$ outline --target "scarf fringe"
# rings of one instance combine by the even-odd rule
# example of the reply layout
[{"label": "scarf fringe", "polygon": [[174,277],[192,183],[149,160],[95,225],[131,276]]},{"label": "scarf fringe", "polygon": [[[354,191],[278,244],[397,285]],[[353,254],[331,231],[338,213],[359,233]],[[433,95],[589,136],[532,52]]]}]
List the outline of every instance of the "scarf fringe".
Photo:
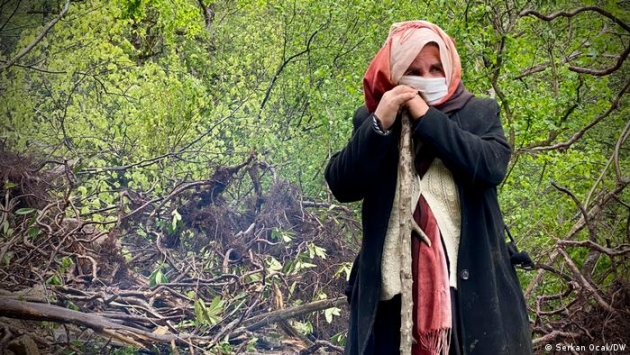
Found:
[{"label": "scarf fringe", "polygon": [[432,330],[426,333],[419,335],[419,344],[422,350],[421,353],[427,353],[433,355],[446,355],[449,353],[451,336],[451,328],[440,328],[442,329]]}]

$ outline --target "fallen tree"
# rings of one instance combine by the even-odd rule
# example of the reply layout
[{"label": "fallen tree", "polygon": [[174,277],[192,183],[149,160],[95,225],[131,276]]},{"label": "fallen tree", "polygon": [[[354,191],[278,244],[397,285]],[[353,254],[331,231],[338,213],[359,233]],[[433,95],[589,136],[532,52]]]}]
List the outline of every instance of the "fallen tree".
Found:
[{"label": "fallen tree", "polygon": [[[84,351],[105,346],[123,347],[129,346],[151,352],[203,349],[230,346],[233,350],[244,349],[292,348],[309,353],[323,347],[340,352],[340,347],[316,337],[321,333],[326,340],[344,326],[345,297],[333,297],[342,290],[353,251],[338,235],[354,236],[358,222],[349,209],[320,202],[304,201],[295,187],[274,179],[265,191],[256,177],[266,165],[255,161],[254,154],[241,164],[231,167],[219,167],[208,180],[178,184],[163,197],[123,190],[118,205],[99,210],[100,220],[95,220],[96,212],[80,213],[81,205],[73,195],[72,174],[61,174],[45,180],[39,164],[27,164],[28,159],[5,153],[12,165],[25,167],[23,171],[5,168],[4,202],[2,215],[3,235],[0,246],[3,262],[1,268],[0,313],[6,322],[8,318],[58,324],[76,330],[80,335],[68,335],[62,343],[55,340],[49,328],[37,327],[38,347],[48,349],[66,347]],[[248,178],[253,187],[242,211],[234,212],[222,195],[236,181],[242,185]],[[9,343],[23,333],[13,324],[14,331],[6,330],[0,348],[10,350]],[[79,349],[75,343],[86,330],[97,336]]]}]

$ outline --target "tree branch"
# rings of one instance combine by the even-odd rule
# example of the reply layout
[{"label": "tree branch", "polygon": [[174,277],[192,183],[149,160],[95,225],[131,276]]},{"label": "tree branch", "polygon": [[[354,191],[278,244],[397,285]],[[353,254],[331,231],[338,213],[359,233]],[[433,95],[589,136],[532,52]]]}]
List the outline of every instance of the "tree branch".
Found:
[{"label": "tree branch", "polygon": [[618,181],[623,182],[630,182],[630,180],[628,177],[624,177],[621,171],[621,168],[619,160],[619,153],[621,149],[622,144],[627,140],[630,135],[630,120],[629,120],[619,138],[615,146],[615,149],[613,155],[613,159],[615,167],[615,173]]},{"label": "tree branch", "polygon": [[205,137],[211,134],[213,130],[229,118],[233,116],[236,111],[239,110],[245,101],[242,101],[240,105],[235,108],[230,114],[218,120],[204,132],[175,152],[171,152],[152,158],[144,160],[139,162],[121,166],[106,167],[100,168],[90,168],[82,170],[76,173],[77,176],[89,174],[99,174],[111,171],[124,171],[133,168],[139,168],[148,166],[159,163],[161,161],[169,157],[180,158],[179,155],[183,153],[188,149]]},{"label": "tree branch", "polygon": [[557,331],[555,330],[543,336],[538,338],[533,339],[532,343],[534,345],[542,343],[548,343],[553,340],[559,337],[563,337],[576,338],[582,335],[579,333],[571,332]]},{"label": "tree branch", "polygon": [[[545,63],[539,64],[524,70],[517,76],[514,79],[518,80],[530,75],[543,71],[552,65],[551,61]],[[576,51],[567,56],[560,61],[561,64],[565,64],[579,57],[583,53]]]},{"label": "tree branch", "polygon": [[203,0],[198,0],[198,3],[201,9],[202,15],[203,13],[206,29],[209,33],[211,32],[212,24],[214,20],[215,15],[214,10],[214,3],[209,4],[208,6],[204,5]]},{"label": "tree branch", "polygon": [[300,52],[297,53],[284,60],[282,64],[278,68],[269,86],[266,91],[265,96],[260,106],[261,111],[263,110],[270,96],[272,90],[277,80],[284,69],[290,62],[300,56],[309,52],[310,50],[310,46],[313,40],[320,29],[318,29],[312,33],[306,44],[306,48]]},{"label": "tree branch", "polygon": [[559,254],[563,256],[569,269],[571,270],[577,279],[578,283],[585,289],[589,291],[592,295],[595,300],[602,308],[611,313],[615,313],[616,310],[607,302],[606,302],[595,288],[585,277],[580,271],[577,266],[573,260],[566,252],[562,246],[558,246],[557,251],[558,249]]},{"label": "tree branch", "polygon": [[619,107],[619,104],[623,95],[627,92],[630,87],[630,81],[628,81],[611,104],[608,110],[596,118],[591,122],[579,131],[572,136],[568,141],[548,146],[534,147],[535,148],[522,149],[526,151],[537,152],[553,150],[566,150],[574,143],[582,137],[586,132],[611,114],[615,110]]},{"label": "tree branch", "polygon": [[630,26],[615,16],[611,13],[596,6],[584,6],[586,7],[581,7],[569,12],[565,11],[560,11],[553,13],[549,15],[544,15],[537,11],[533,10],[525,10],[520,13],[518,17],[534,16],[544,21],[551,21],[559,17],[565,17],[569,18],[575,16],[580,13],[590,11],[599,13],[604,16],[610,19],[621,27],[628,32],[630,32]]},{"label": "tree branch", "polygon": [[333,350],[339,353],[343,353],[344,352],[344,348],[339,346],[334,345],[330,342],[321,340],[317,340],[308,348],[301,351],[300,351],[299,355],[309,355],[315,353],[319,349],[325,347],[329,349]]},{"label": "tree branch", "polygon": [[577,246],[586,247],[611,256],[619,256],[630,253],[630,244],[624,244],[620,245],[615,249],[611,249],[600,245],[589,240],[581,241],[574,241],[562,240],[557,242],[558,245],[569,246]]},{"label": "tree branch", "polygon": [[87,327],[99,334],[116,339],[127,344],[137,347],[142,348],[150,346],[155,342],[164,343],[169,343],[173,341],[181,345],[188,345],[187,340],[210,340],[206,338],[185,334],[180,334],[176,336],[172,334],[166,334],[162,335],[115,323],[103,317],[96,314],[88,314],[53,305],[24,302],[12,299],[2,298],[2,302],[0,302],[0,310],[3,316],[12,318],[33,320],[40,321],[50,321],[60,323],[69,323]]},{"label": "tree branch", "polygon": [[551,185],[558,190],[568,195],[574,202],[580,211],[586,224],[589,231],[590,240],[594,242],[596,241],[596,232],[594,226],[590,222],[589,216],[587,211],[574,194],[567,189],[558,185],[554,182],[552,182]]},{"label": "tree branch", "polygon": [[[1,27],[0,25],[0,32],[2,31],[11,20],[16,13],[20,6],[21,2],[21,0],[17,1],[17,2],[13,11],[9,16],[5,22]],[[0,7],[0,12],[2,9],[9,1],[5,1]]]},{"label": "tree branch", "polygon": [[[603,207],[611,200],[615,198],[620,193],[630,184],[630,181],[620,181],[614,189],[607,194],[594,206],[588,211],[588,218],[593,219],[603,211]],[[526,289],[525,294],[526,299],[530,296],[534,289],[540,282],[546,270],[549,271],[555,271],[541,266],[540,264],[536,267],[540,269],[536,276],[531,280]],[[570,240],[586,226],[584,216],[581,217],[573,226],[563,240]],[[549,264],[551,264],[558,258],[559,254],[557,250],[550,253],[549,260],[550,258]]]},{"label": "tree branch", "polygon": [[59,15],[48,23],[44,28],[40,34],[26,47],[21,51],[13,58],[7,62],[4,66],[0,68],[0,72],[7,69],[13,65],[32,50],[47,34],[56,24],[67,12],[69,8],[70,0],[68,0]]},{"label": "tree branch", "polygon": [[268,325],[284,320],[293,318],[310,313],[327,309],[343,305],[346,301],[346,297],[339,297],[332,299],[327,299],[293,307],[275,311],[256,316],[246,320],[243,323],[243,327],[236,330],[230,335],[234,337],[239,335],[247,331],[254,331]]},{"label": "tree branch", "polygon": [[616,63],[611,67],[604,69],[599,70],[590,68],[579,67],[575,66],[569,66],[569,70],[574,72],[596,76],[605,76],[610,74],[619,69],[630,53],[630,45],[621,54],[618,59]]}]

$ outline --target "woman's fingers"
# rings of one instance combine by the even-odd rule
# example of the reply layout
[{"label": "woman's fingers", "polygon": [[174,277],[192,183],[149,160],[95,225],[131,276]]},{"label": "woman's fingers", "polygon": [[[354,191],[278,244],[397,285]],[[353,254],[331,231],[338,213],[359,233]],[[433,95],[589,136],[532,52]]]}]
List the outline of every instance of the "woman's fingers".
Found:
[{"label": "woman's fingers", "polygon": [[405,102],[405,105],[409,111],[410,114],[413,119],[416,120],[425,115],[429,108],[428,104],[424,101],[420,95],[416,95],[411,99]]},{"label": "woman's fingers", "polygon": [[383,129],[388,130],[393,124],[400,109],[405,103],[413,98],[418,94],[416,90],[404,85],[399,85],[384,93],[375,112],[375,114],[380,121]]}]

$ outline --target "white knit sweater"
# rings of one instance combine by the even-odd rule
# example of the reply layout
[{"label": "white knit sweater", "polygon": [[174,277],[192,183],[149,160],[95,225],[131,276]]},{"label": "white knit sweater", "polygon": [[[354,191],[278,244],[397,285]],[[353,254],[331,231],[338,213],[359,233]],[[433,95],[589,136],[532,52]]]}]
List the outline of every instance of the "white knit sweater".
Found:
[{"label": "white knit sweater", "polygon": [[[421,180],[414,168],[412,180],[412,211],[414,210],[421,195],[425,198],[435,217],[443,239],[450,266],[450,272],[449,279],[451,287],[457,288],[457,259],[461,228],[461,214],[459,196],[452,174],[442,161],[435,158]],[[389,220],[382,258],[382,283],[381,300],[388,300],[401,292],[400,272],[401,268],[401,246],[399,234],[399,215],[398,211],[399,189],[397,185],[391,214]],[[402,216],[407,219],[413,216]]]}]

